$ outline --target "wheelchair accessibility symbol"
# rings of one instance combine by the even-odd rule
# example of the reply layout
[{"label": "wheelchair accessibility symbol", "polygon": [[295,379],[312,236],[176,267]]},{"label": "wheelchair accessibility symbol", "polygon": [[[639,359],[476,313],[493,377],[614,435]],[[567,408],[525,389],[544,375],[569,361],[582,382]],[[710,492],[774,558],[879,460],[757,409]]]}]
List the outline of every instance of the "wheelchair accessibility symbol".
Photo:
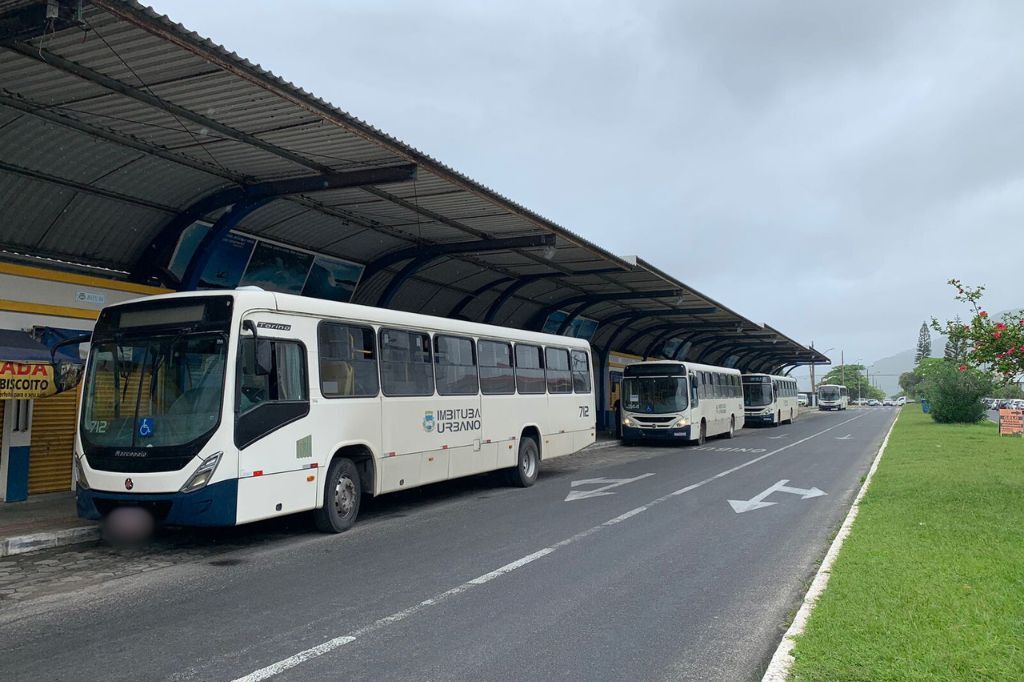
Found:
[{"label": "wheelchair accessibility symbol", "polygon": [[153,417],[144,417],[139,420],[138,435],[143,438],[147,438],[153,435]]}]

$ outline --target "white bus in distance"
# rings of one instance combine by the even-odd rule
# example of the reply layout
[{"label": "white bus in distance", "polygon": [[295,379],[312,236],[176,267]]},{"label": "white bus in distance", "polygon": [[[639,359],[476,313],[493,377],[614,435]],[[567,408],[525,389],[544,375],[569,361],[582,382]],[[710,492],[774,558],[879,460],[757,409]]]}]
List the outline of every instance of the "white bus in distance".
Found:
[{"label": "white bus in distance", "polygon": [[743,396],[740,371],[722,367],[675,361],[649,361],[630,364],[624,368],[621,393],[622,439],[625,444],[641,440],[670,440],[703,443],[707,437],[723,434],[730,439],[744,424]]},{"label": "white bus in distance", "polygon": [[830,410],[847,410],[849,403],[849,395],[847,387],[842,385],[820,385],[817,390],[818,404],[819,410],[823,411]]},{"label": "white bus in distance", "polygon": [[505,470],[511,483],[526,487],[535,481],[541,461],[576,452],[595,441],[594,397],[589,344],[584,340],[251,289],[175,294],[139,299],[103,309],[93,332],[75,446],[78,514],[95,520],[122,506],[145,507],[162,523],[180,525],[234,525],[311,510],[317,526],[325,532],[342,532],[355,521],[363,494],[376,495],[493,470]]},{"label": "white bus in distance", "polygon": [[785,422],[792,423],[799,413],[799,401],[796,380],[790,377],[765,374],[746,374],[742,376],[744,395],[745,419],[747,423],[767,424],[776,427]]}]

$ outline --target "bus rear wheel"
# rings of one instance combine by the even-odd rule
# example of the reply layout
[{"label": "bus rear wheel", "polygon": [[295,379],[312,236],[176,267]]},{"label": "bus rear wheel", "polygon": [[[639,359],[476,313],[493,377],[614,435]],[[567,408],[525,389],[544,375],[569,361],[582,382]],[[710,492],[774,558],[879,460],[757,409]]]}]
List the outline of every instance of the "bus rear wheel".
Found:
[{"label": "bus rear wheel", "polygon": [[529,487],[533,485],[537,478],[539,470],[539,449],[533,438],[525,437],[520,440],[518,458],[516,466],[508,470],[507,475],[510,484],[517,487]]},{"label": "bus rear wheel", "polygon": [[328,469],[323,506],[314,510],[314,521],[318,530],[327,533],[339,533],[349,529],[353,525],[359,510],[362,493],[360,476],[354,463],[346,458],[338,458],[333,461]]},{"label": "bus rear wheel", "polygon": [[730,424],[729,429],[725,437],[728,439],[732,439],[735,435],[735,416],[730,416]]}]

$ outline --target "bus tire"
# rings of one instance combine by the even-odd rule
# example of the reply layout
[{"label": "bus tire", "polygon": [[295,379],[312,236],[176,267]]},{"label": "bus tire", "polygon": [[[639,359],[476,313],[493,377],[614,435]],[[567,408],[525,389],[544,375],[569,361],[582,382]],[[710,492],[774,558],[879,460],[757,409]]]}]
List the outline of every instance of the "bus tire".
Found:
[{"label": "bus tire", "polygon": [[781,424],[781,411],[777,411],[772,423],[772,427],[779,427]]},{"label": "bus tire", "polygon": [[788,423],[792,424],[794,421],[794,412],[792,408],[791,407],[790,411]]},{"label": "bus tire", "polygon": [[507,477],[510,484],[517,487],[529,487],[533,485],[537,478],[539,470],[539,451],[536,443],[532,437],[526,436],[520,440],[517,465],[507,471]]},{"label": "bus tire", "polygon": [[706,422],[702,418],[699,429],[699,433],[697,441],[697,446],[704,446],[706,442]]},{"label": "bus tire", "polygon": [[327,473],[323,507],[314,510],[314,521],[318,530],[327,533],[339,533],[349,529],[353,524],[358,514],[362,495],[360,476],[354,463],[346,458],[337,458],[331,463]]},{"label": "bus tire", "polygon": [[730,417],[730,424],[729,429],[725,435],[726,439],[732,439],[735,435],[735,415]]}]

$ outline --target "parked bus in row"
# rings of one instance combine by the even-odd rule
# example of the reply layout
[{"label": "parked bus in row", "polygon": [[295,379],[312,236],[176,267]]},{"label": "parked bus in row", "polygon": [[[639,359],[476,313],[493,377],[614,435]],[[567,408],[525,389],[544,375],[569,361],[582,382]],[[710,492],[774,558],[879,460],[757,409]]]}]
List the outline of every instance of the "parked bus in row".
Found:
[{"label": "parked bus in row", "polygon": [[355,521],[363,495],[376,495],[493,470],[505,470],[511,483],[525,487],[534,483],[541,461],[573,453],[595,442],[595,411],[589,343],[578,339],[244,288],[228,292],[181,293],[152,297],[104,308],[96,324],[86,372],[75,450],[78,510],[83,518],[98,519],[120,506],[144,506],[161,523],[184,525],[234,525],[310,510],[318,528],[326,532],[342,532]]},{"label": "parked bus in row", "polygon": [[847,410],[849,403],[849,395],[847,387],[842,385],[820,385],[817,390],[818,406],[820,411],[831,410]]},{"label": "parked bus in row", "polygon": [[745,419],[747,423],[758,423],[778,426],[784,422],[793,423],[799,412],[799,399],[796,380],[790,377],[765,374],[743,374],[742,378],[744,395]]},{"label": "parked bus in row", "polygon": [[723,435],[730,438],[744,425],[743,397],[740,372],[734,369],[686,362],[664,361],[650,361],[630,364],[624,367],[621,394],[622,441],[627,444],[635,441],[660,439],[696,442],[702,445],[708,436]]}]

